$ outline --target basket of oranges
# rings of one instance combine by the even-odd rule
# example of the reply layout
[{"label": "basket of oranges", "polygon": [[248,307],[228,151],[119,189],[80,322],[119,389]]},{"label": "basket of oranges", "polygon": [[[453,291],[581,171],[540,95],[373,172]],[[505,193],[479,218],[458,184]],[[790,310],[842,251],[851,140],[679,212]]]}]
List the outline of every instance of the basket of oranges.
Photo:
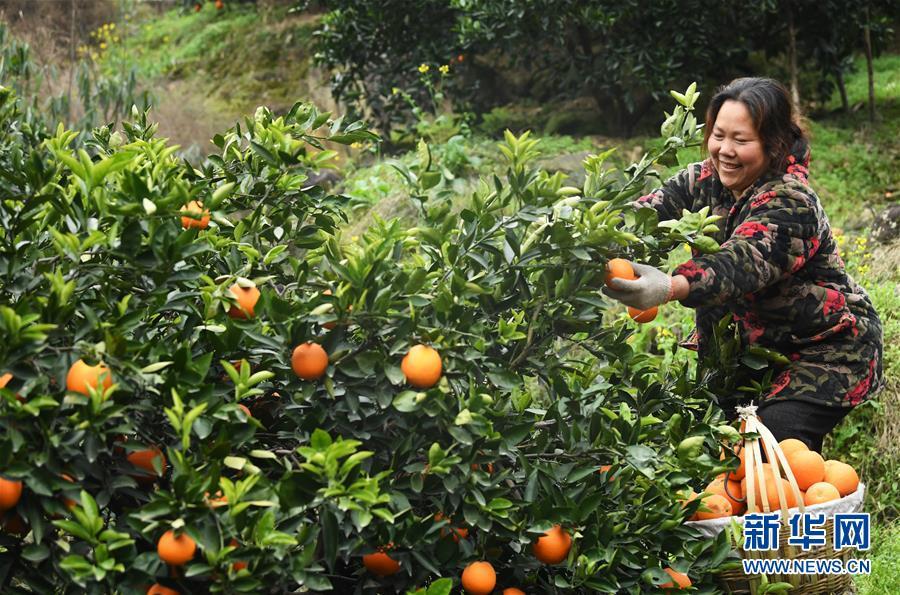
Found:
[{"label": "basket of oranges", "polygon": [[[760,558],[796,560],[803,559],[840,559],[845,566],[853,548],[833,549],[834,514],[862,512],[864,487],[854,469],[848,464],[834,460],[827,461],[799,440],[789,439],[778,442],[756,415],[756,406],[738,408],[742,433],[758,436],[744,439],[734,450],[740,461],[738,469],[718,477],[700,495],[692,494],[690,498],[701,498],[701,505],[687,524],[712,538],[727,529],[738,556],[743,559]],[[851,589],[851,576],[846,574],[771,574],[766,577],[767,582],[790,583],[790,594],[814,594],[841,593]],[[745,515],[750,513],[776,513],[778,521],[777,549],[745,550],[743,538]],[[804,547],[790,543],[792,537],[797,537],[797,526],[791,531],[790,515],[806,513],[825,516],[825,524],[817,528],[818,544]],[[762,580],[760,575],[745,574],[743,565],[719,573],[719,582],[724,592],[736,594],[755,593]]]}]

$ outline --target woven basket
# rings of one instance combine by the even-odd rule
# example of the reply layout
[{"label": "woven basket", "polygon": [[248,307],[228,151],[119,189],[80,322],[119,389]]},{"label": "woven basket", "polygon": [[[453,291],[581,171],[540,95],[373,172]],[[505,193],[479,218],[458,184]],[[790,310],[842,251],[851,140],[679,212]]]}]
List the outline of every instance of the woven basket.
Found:
[{"label": "woven basket", "polygon": [[[837,551],[833,549],[834,512],[861,512],[864,487],[861,483],[857,492],[837,501],[812,506],[810,512],[826,514],[826,545],[803,550],[800,546],[789,545],[790,530],[786,494],[781,482],[774,482],[781,509],[769,510],[767,491],[773,488],[760,480],[762,511],[758,510],[756,504],[756,481],[747,481],[747,513],[764,512],[780,512],[779,549],[759,552],[743,550],[742,543],[735,544],[738,557],[745,559],[777,558],[786,559],[840,559],[845,563],[857,551],[847,548]],[[760,438],[744,441],[746,475],[762,476],[761,441],[769,462],[788,482],[798,505],[795,509],[802,513],[806,511],[796,480],[787,463],[786,457],[771,432],[764,426],[756,415],[756,406],[738,408],[740,417],[745,423],[745,432],[758,434]],[[793,585],[789,592],[793,595],[822,595],[832,593],[855,593],[851,576],[846,574],[800,575],[787,575],[771,574],[766,576],[769,583],[784,582]],[[760,575],[746,575],[741,567],[721,572],[718,579],[723,592],[738,595],[755,594],[760,584]],[[740,517],[732,517],[687,523],[711,538],[723,530]]]}]

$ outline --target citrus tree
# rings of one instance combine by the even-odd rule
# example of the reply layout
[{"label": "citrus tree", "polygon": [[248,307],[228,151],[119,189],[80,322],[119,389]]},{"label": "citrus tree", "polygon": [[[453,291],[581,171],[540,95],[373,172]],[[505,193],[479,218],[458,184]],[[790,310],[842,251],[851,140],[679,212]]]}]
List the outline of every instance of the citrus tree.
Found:
[{"label": "citrus tree", "polygon": [[689,573],[700,586],[729,553],[727,541],[701,541],[683,523],[699,506],[679,496],[725,468],[718,446],[736,433],[721,423],[706,382],[677,370],[659,370],[659,357],[636,351],[628,341],[635,323],[615,313],[599,291],[614,255],[659,264],[670,250],[685,241],[702,252],[717,248],[703,233],[715,220],[700,212],[661,229],[654,211],[629,206],[647,184],[654,162],[698,140],[692,87],[663,125],[664,149],[619,172],[605,164],[608,152],[585,159],[586,183],[579,189],[535,167],[537,141],[508,134],[499,148],[507,160],[506,175],[486,178],[460,211],[424,142],[412,167],[397,166],[423,213],[415,228],[380,220],[358,239],[341,238],[344,198],[306,183],[307,174],[335,156],[330,145],[379,140],[363,126],[300,103],[278,118],[264,108],[214,141],[219,150],[197,167],[181,159],[138,110],[119,132],[107,126],[82,134],[59,127],[51,133],[34,113],[21,113],[13,92],[0,92],[0,385],[0,503],[6,528],[0,538],[0,575],[4,592],[191,592],[444,592],[461,581],[474,594],[497,586],[544,592],[642,592],[672,582],[671,570]]}]

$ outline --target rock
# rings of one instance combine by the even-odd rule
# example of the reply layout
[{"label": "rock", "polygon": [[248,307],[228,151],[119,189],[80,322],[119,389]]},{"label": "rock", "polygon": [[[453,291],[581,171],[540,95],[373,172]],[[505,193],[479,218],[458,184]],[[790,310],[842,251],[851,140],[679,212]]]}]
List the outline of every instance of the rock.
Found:
[{"label": "rock", "polygon": [[562,172],[568,176],[567,185],[571,185],[579,187],[583,186],[585,179],[585,174],[583,162],[586,157],[591,154],[590,150],[581,152],[558,155],[549,159],[539,160],[538,165],[549,173]]},{"label": "rock", "polygon": [[871,238],[876,241],[886,243],[891,241],[900,237],[900,202],[889,206],[877,216],[872,224],[871,231]]}]

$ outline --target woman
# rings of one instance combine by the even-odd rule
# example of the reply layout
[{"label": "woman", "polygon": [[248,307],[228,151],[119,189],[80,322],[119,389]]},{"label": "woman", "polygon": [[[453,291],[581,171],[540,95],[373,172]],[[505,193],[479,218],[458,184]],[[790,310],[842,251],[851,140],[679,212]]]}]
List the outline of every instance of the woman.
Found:
[{"label": "woman", "polygon": [[638,280],[615,279],[606,294],[634,308],[645,309],[675,299],[696,310],[698,338],[701,355],[714,324],[729,311],[740,327],[743,343],[760,345],[786,355],[791,361],[775,378],[767,394],[759,401],[758,415],[779,441],[791,437],[802,440],[812,449],[820,452],[823,437],[854,407],[882,387],[882,325],[865,291],[847,274],[825,214],[816,195],[807,183],[809,145],[785,87],[772,79],[740,77],[718,91],[707,109],[704,142],[709,158],[680,172],[657,190],[635,202],[637,206],[655,208],[661,220],[679,218],[683,210],[696,211],[706,206],[722,217],[715,238],[722,246],[718,253],[698,256],[677,267],[671,276],[649,265],[633,264]]}]

